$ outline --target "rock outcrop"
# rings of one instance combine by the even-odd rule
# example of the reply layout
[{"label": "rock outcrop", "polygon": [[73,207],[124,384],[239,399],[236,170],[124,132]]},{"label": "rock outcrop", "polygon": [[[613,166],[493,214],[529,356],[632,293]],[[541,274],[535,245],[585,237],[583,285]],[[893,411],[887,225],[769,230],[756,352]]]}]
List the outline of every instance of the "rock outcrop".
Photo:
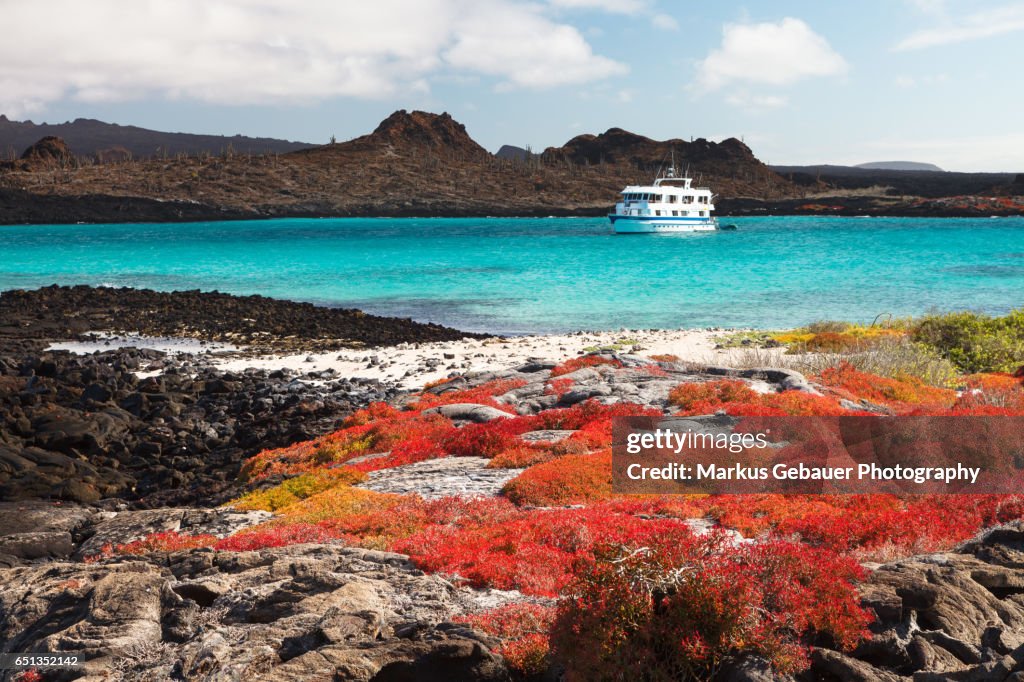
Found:
[{"label": "rock outcrop", "polygon": [[876,615],[872,638],[848,655],[825,650],[816,652],[812,659],[812,679],[873,680],[911,680],[915,682],[998,681],[1024,679],[1024,522],[1019,521],[989,530],[952,552],[917,556],[876,567],[861,588],[862,603]]},{"label": "rock outcrop", "polygon": [[81,670],[63,672],[63,679],[102,680],[220,680],[299,681],[322,679],[393,681],[507,680],[509,676],[502,659],[491,652],[490,639],[450,620],[473,604],[465,594],[440,577],[422,574],[401,555],[330,545],[295,545],[256,552],[236,553],[199,550],[141,558],[119,557],[96,563],[54,563],[0,570],[0,643],[1,651],[77,652],[87,661]]},{"label": "rock outcrop", "polygon": [[59,168],[66,168],[74,162],[74,156],[63,139],[53,136],[47,136],[42,138],[25,150],[20,157],[23,167],[35,170]]}]

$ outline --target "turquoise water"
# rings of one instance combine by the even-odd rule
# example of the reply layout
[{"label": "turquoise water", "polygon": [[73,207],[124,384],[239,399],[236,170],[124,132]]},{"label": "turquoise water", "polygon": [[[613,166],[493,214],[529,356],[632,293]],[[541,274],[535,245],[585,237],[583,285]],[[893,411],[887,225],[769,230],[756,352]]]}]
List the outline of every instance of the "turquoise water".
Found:
[{"label": "turquoise water", "polygon": [[370,312],[437,322],[468,330],[513,333],[591,329],[714,326],[789,327],[828,317],[870,322],[877,314],[911,315],[937,310],[975,309],[997,314],[1024,305],[1024,219],[949,219],[794,217],[723,219],[738,225],[738,231],[697,234],[614,236],[606,219],[309,219],[171,224],[0,226],[0,290],[75,283],[144,287],[166,290],[198,288],[358,307]]}]

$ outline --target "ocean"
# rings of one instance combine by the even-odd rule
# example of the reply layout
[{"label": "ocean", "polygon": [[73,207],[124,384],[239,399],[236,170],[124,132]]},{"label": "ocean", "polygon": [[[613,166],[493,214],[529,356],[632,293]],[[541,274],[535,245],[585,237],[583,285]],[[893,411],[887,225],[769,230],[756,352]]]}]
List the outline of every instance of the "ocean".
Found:
[{"label": "ocean", "polygon": [[1024,305],[1024,218],[976,219],[767,217],[720,219],[738,230],[695,234],[615,236],[602,218],[305,219],[159,224],[0,226],[0,290],[37,287],[55,283],[145,287],[161,290],[198,289],[286,298],[440,323],[466,330],[513,334],[627,328],[735,327],[788,328],[825,318],[870,322],[879,315],[902,316],[967,309],[999,314]]}]

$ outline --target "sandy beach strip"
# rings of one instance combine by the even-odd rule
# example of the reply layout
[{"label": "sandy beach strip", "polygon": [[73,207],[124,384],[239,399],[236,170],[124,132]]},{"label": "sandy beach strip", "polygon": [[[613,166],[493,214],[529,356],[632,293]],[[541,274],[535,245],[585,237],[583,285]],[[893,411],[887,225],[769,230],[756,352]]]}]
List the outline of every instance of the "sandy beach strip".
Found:
[{"label": "sandy beach strip", "polygon": [[251,355],[220,344],[198,345],[193,339],[176,344],[172,338],[151,339],[135,336],[110,336],[96,342],[61,343],[61,348],[78,352],[90,352],[132,345],[169,351],[201,353],[202,361],[224,371],[241,371],[248,368],[271,370],[287,368],[305,374],[332,370],[342,377],[374,379],[406,389],[417,389],[428,383],[456,374],[505,370],[536,358],[558,362],[599,349],[648,357],[659,355],[673,355],[684,361],[728,366],[743,352],[742,348],[717,349],[717,339],[726,333],[722,330],[690,329],[686,330],[627,330],[461,340],[319,353]]}]

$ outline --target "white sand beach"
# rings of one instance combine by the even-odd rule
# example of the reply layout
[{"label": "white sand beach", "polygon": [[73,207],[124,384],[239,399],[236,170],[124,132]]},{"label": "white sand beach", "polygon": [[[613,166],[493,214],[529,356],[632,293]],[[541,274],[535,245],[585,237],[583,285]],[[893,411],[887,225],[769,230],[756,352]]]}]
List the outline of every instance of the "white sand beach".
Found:
[{"label": "white sand beach", "polygon": [[685,329],[681,330],[627,330],[477,339],[466,338],[456,341],[408,344],[394,346],[318,353],[251,355],[229,344],[200,342],[193,339],[105,334],[97,335],[96,340],[56,343],[51,348],[87,353],[131,346],[154,349],[173,354],[190,353],[199,355],[204,362],[226,371],[239,371],[249,368],[272,370],[285,368],[306,374],[334,370],[341,377],[375,379],[406,389],[417,389],[429,382],[461,373],[504,370],[534,358],[560,362],[595,350],[610,350],[647,357],[658,355],[673,355],[684,361],[728,366],[745,351],[736,348],[716,349],[717,341],[727,330]]}]

